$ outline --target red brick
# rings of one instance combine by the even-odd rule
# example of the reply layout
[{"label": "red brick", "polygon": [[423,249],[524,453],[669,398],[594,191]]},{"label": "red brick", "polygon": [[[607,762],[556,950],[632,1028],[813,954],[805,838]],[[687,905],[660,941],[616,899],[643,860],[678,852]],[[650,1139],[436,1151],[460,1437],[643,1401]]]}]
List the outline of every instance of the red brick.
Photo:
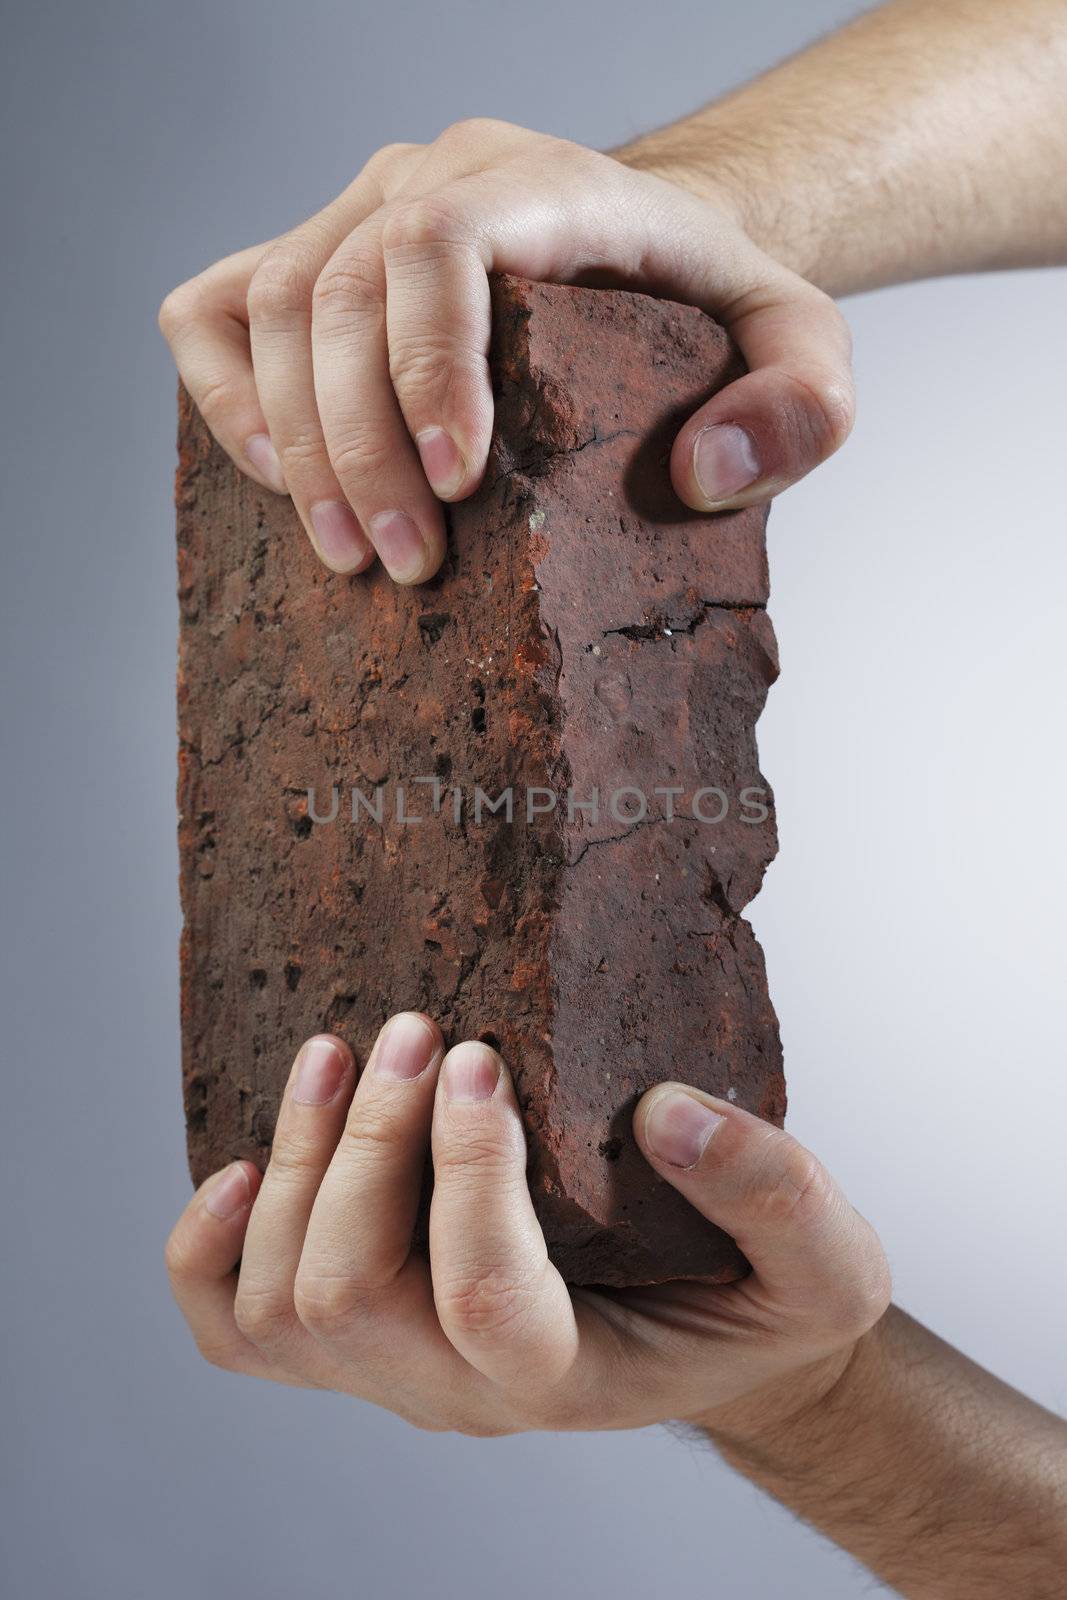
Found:
[{"label": "red brick", "polygon": [[[570,1281],[627,1284],[689,1274],[728,1280],[745,1267],[736,1247],[651,1173],[630,1137],[631,1107],[645,1087],[669,1077],[689,1081],[779,1122],[785,1110],[779,1039],[759,948],[742,914],[776,848],[774,824],[741,821],[743,790],[769,791],[759,772],[753,728],[777,670],[761,509],[701,518],[672,494],[666,461],[677,424],[740,368],[723,331],[700,311],[623,292],[560,288],[501,278],[493,286],[496,431],[483,488],[451,513],[450,552],[443,573],[417,591],[398,589],[380,571],[350,580],[326,574],[313,556],[291,508],[236,473],[183,396],[179,480],[182,971],[183,1066],[191,1167],[197,1181],[235,1155],[267,1160],[278,1098],[298,1043],[322,1028],[342,1034],[363,1059],[379,1026],[394,1009],[426,1009],[453,1040],[478,1035],[497,1042],[515,1074],[529,1135],[531,1184],[553,1258]],[[650,816],[637,825],[611,816],[607,797],[627,785],[649,795]],[[730,812],[719,825],[685,818],[696,789],[722,789]],[[468,813],[457,827],[448,788],[439,815],[413,777],[434,774],[463,795]],[[470,815],[476,785],[493,797],[512,785],[516,820]],[[350,792],[382,785],[385,822],[348,818]],[[526,825],[522,800],[535,787],[561,796],[560,807]],[[598,787],[602,815],[567,817],[562,796],[584,800]],[[423,822],[405,825],[395,817],[396,784]],[[339,787],[338,820],[316,825],[307,811],[328,812],[331,784]],[[684,789],[669,821],[657,785]]]}]

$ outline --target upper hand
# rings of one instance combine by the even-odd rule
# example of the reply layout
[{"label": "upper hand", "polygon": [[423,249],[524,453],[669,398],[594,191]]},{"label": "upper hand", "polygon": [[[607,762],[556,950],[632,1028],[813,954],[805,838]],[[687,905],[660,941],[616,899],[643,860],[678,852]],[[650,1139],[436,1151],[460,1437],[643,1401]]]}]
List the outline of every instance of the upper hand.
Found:
[{"label": "upper hand", "polygon": [[729,327],[752,370],[696,411],[677,435],[671,458],[671,481],[683,502],[697,510],[732,508],[768,498],[809,471],[842,443],[851,426],[853,402],[848,328],[829,298],[756,248],[729,213],[660,178],[567,141],[485,118],[452,125],[430,145],[396,144],[380,149],[338,199],[288,234],[220,261],[166,296],[159,319],[187,387],[216,438],[240,468],[266,488],[289,494],[322,560],[340,573],[360,571],[378,554],[394,579],[409,584],[432,576],[444,556],[445,527],[440,501],[460,501],[476,489],[485,467],[494,416],[487,357],[491,324],[487,273],[502,270],[542,281],[614,283],[701,305]]},{"label": "upper hand", "polygon": [[[660,1085],[644,1095],[635,1112],[634,1133],[651,1166],[705,1215],[736,1238],[753,1266],[746,1280],[719,1288],[685,1281],[626,1291],[569,1290],[550,1261],[527,1186],[524,1130],[510,1079],[501,1059],[485,1044],[466,1042],[445,1053],[439,1029],[426,1017],[406,1012],[386,1024],[358,1081],[348,1047],[330,1035],[310,1040],[298,1055],[281,1107],[270,1163],[263,1180],[250,1162],[237,1162],[202,1185],[174,1229],[166,1250],[172,1288],[204,1356],[219,1366],[280,1381],[330,1388],[375,1401],[424,1428],[484,1435],[531,1429],[616,1429],[673,1419],[742,1432],[772,1425],[833,1388],[859,1338],[880,1318],[889,1301],[888,1272],[878,1240],[816,1160],[788,1135],[732,1105],[679,1085]],[[434,1165],[429,1261],[410,1248],[428,1142]]]}]

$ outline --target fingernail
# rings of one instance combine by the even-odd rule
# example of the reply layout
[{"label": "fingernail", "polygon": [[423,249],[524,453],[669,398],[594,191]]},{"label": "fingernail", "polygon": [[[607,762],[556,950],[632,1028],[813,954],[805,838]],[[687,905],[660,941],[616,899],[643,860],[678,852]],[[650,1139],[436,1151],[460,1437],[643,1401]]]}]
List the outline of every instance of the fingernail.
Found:
[{"label": "fingernail", "polygon": [[437,495],[447,497],[455,493],[464,481],[467,470],[465,461],[454,440],[446,430],[438,426],[431,426],[419,432],[416,437],[416,443],[426,477]]},{"label": "fingernail", "polygon": [[419,1076],[430,1063],[437,1047],[437,1038],[427,1022],[415,1013],[401,1013],[388,1020],[374,1048],[373,1068],[376,1075],[395,1079],[410,1080]]},{"label": "fingernail", "polygon": [[285,495],[288,491],[280,459],[268,435],[263,433],[250,436],[245,445],[245,453],[253,467],[270,485],[278,493]]},{"label": "fingernail", "polygon": [[298,1055],[291,1098],[298,1104],[317,1106],[326,1105],[336,1093],[346,1072],[347,1062],[343,1052],[334,1041],[326,1038],[315,1038],[305,1043]]},{"label": "fingernail", "polygon": [[698,1163],[713,1133],[725,1119],[691,1096],[681,1091],[669,1091],[655,1097],[646,1119],[644,1133],[649,1151],[658,1159],[669,1165],[684,1169],[692,1168]]},{"label": "fingernail", "polygon": [[445,1059],[443,1077],[445,1098],[452,1102],[469,1102],[486,1100],[491,1097],[499,1081],[500,1069],[499,1061],[495,1054],[485,1046],[472,1042],[453,1049]]},{"label": "fingernail", "polygon": [[745,429],[730,423],[705,428],[696,437],[693,454],[693,470],[700,492],[710,504],[730,499],[757,480],[760,474],[760,467],[754,441]]},{"label": "fingernail", "polygon": [[379,513],[371,519],[370,526],[372,541],[383,563],[393,578],[401,582],[414,581],[420,577],[426,565],[427,546],[418,527],[411,517],[398,509]]},{"label": "fingernail", "polygon": [[223,1220],[232,1217],[249,1204],[251,1189],[247,1172],[241,1163],[235,1162],[225,1169],[207,1193],[205,1202],[207,1210],[216,1217]]},{"label": "fingernail", "polygon": [[325,563],[340,574],[352,571],[365,560],[371,547],[351,509],[344,503],[336,501],[320,501],[311,507],[309,515],[319,552]]}]

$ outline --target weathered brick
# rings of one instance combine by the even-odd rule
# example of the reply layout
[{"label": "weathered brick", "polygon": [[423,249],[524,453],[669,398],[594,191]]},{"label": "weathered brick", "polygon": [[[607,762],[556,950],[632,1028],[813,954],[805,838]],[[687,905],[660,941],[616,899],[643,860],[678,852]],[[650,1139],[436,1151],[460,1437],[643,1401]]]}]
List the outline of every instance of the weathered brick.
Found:
[{"label": "weathered brick", "polygon": [[[531,1184],[553,1258],[570,1281],[627,1284],[689,1274],[728,1280],[745,1266],[735,1246],[654,1177],[632,1141],[629,1115],[640,1092],[667,1077],[688,1081],[779,1122],[785,1110],[779,1039],[758,945],[742,914],[776,848],[773,812],[759,824],[752,789],[770,798],[758,768],[754,726],[777,670],[761,508],[704,518],[682,508],[670,488],[666,458],[679,421],[740,369],[723,331],[701,311],[622,292],[559,288],[502,277],[493,283],[495,436],[483,488],[450,514],[450,552],[441,575],[418,590],[397,589],[381,571],[348,580],[318,566],[288,502],[265,495],[231,466],[182,396],[178,506],[181,636],[179,688],[183,1066],[191,1167],[197,1181],[235,1155],[267,1160],[278,1098],[298,1043],[316,1030],[336,1030],[364,1058],[379,1025],[394,1009],[426,1009],[453,1040],[478,1035],[497,1042],[515,1075],[529,1135]],[[729,812],[718,824],[691,817],[694,793],[721,789]],[[611,814],[611,797],[626,787],[649,797],[648,815],[637,821]],[[511,785],[515,817],[472,814],[477,788],[494,798]],[[348,813],[353,788],[373,802],[380,787],[383,823]],[[559,803],[527,822],[525,799],[547,789]],[[576,805],[600,791],[599,818]],[[441,811],[433,807],[428,776],[441,780]],[[717,796],[702,797],[704,817],[723,809]]]}]

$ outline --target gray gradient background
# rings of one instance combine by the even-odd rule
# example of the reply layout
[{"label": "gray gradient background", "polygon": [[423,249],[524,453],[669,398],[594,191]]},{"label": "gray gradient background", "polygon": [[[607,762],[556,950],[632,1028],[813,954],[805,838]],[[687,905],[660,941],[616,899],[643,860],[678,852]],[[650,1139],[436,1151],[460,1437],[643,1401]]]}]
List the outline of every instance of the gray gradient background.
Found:
[{"label": "gray gradient background", "polygon": [[[420,3],[388,12],[355,0],[46,3],[5,7],[3,322],[3,1141],[3,1591],[17,1600],[213,1596],[591,1596],[860,1597],[875,1587],[847,1560],[701,1451],[657,1429],[630,1435],[477,1441],[423,1435],[365,1405],[228,1378],[200,1364],[165,1290],[161,1243],[186,1194],[178,1076],[174,782],[173,372],[153,320],[163,291],[220,254],[283,230],[335,194],[379,143],[430,138],[452,119],[479,111],[604,145],[690,108],[851,13],[835,0],[629,4]],[[824,1157],[884,1236],[901,1303],[993,1370],[1056,1409],[1067,1406],[1064,1370],[1062,902],[1065,275],[1055,272],[923,285],[853,301],[861,418],[846,453],[780,502],[772,519],[773,607],[785,668],[761,727],[762,762],[777,791],[783,848],[755,910],[786,1041],[794,1131]]]}]

